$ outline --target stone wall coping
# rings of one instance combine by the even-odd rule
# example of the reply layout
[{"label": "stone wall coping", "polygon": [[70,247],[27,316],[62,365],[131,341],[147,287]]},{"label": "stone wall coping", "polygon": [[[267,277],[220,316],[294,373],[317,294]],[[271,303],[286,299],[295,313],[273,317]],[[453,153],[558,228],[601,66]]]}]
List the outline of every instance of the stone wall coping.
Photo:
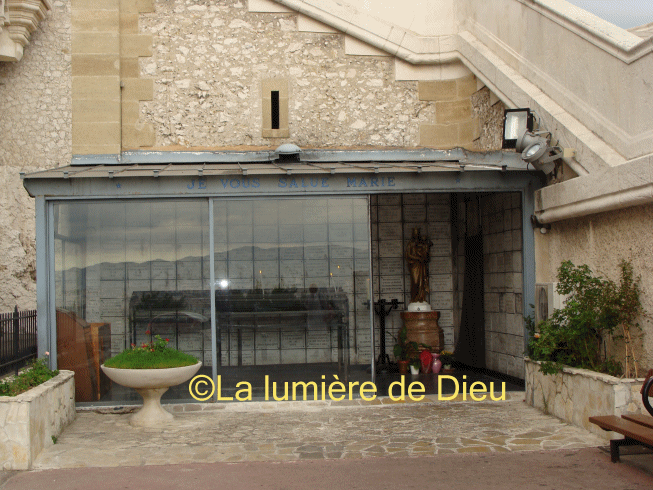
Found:
[{"label": "stone wall coping", "polygon": [[47,391],[52,388],[54,388],[65,383],[74,376],[74,371],[60,370],[58,375],[43,383],[25,392],[13,397],[7,396],[0,396],[0,403],[29,403],[41,396]]},{"label": "stone wall coping", "polygon": [[[415,26],[407,24],[412,21],[411,17],[394,17],[392,21],[370,15],[355,5],[343,5],[336,0],[275,0],[275,3],[283,5],[292,11],[296,11],[344,32],[360,30],[361,33],[368,33],[390,42],[386,45],[378,48],[391,52],[391,45],[407,46],[406,36],[427,39],[451,36],[450,32],[443,36],[434,36],[412,30]],[[557,0],[516,0],[516,1],[550,19],[588,41],[608,52],[613,51],[616,56],[626,57],[640,57],[652,51],[650,42],[586,11]],[[420,49],[406,49],[412,54],[428,51],[428,47],[420,45]],[[464,30],[465,26],[460,24],[455,27],[458,31]],[[467,7],[473,6],[474,2],[466,1]],[[392,42],[396,37],[400,42]],[[437,49],[437,44],[430,48]]]},{"label": "stone wall coping", "polygon": [[[420,399],[411,400],[408,396],[403,400],[393,400],[387,396],[378,397],[373,400],[364,400],[359,398],[337,401],[329,400],[261,401],[263,400],[223,402],[188,402],[164,404],[164,408],[173,413],[186,412],[198,412],[222,410],[233,412],[307,411],[316,411],[328,409],[348,409],[352,407],[365,408],[375,408],[390,407],[403,404],[433,404],[464,403],[468,404],[487,403],[523,402],[525,395],[524,391],[505,392],[505,400],[491,400],[489,396],[481,401],[471,400],[469,396],[464,400],[462,394],[451,400],[440,400],[438,394],[429,394]],[[130,413],[139,408],[139,404],[133,405],[105,406],[91,406],[77,407],[76,412],[96,412],[106,414]],[[477,395],[489,395],[489,392],[478,392]],[[501,396],[497,390],[497,396]]]},{"label": "stone wall coping", "polygon": [[[603,382],[607,384],[615,385],[619,385],[627,383],[643,383],[646,378],[621,378],[598,372],[585,369],[569,367],[570,366],[563,366],[563,373],[574,375],[578,375]],[[541,361],[536,361],[526,357],[524,359],[525,363],[531,363],[541,365]]]}]

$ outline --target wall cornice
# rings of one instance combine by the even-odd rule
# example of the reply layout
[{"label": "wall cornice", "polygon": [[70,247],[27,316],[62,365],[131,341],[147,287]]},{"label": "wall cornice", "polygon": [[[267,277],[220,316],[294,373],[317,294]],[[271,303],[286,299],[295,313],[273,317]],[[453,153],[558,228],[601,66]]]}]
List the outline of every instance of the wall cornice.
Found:
[{"label": "wall cornice", "polygon": [[627,64],[630,64],[653,51],[653,39],[644,39],[613,24],[574,6],[565,1],[555,0],[516,0],[558,24]]},{"label": "wall cornice", "polygon": [[48,10],[52,10],[50,0],[0,0],[0,61],[19,61],[22,59],[24,48],[29,42],[31,34],[37,27],[40,21],[44,19]]}]

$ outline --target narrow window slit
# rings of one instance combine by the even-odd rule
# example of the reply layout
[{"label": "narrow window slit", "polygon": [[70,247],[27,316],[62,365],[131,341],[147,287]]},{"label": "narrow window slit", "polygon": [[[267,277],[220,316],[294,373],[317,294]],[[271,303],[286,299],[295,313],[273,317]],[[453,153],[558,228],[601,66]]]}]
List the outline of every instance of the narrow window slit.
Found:
[{"label": "narrow window slit", "polygon": [[280,129],[280,114],[279,95],[279,91],[271,91],[271,129]]}]

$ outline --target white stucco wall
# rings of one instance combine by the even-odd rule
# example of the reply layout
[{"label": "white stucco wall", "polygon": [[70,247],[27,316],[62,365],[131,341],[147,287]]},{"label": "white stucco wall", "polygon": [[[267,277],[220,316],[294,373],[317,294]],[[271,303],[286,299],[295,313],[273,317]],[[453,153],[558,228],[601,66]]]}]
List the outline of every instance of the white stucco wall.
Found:
[{"label": "white stucco wall", "polygon": [[[586,264],[596,273],[618,282],[619,278],[619,263],[622,258],[631,261],[636,275],[641,276],[641,300],[645,312],[639,319],[642,332],[631,332],[641,334],[640,341],[634,343],[638,347],[636,351],[642,369],[653,368],[653,322],[651,316],[653,309],[653,251],[652,242],[653,204],[643,206],[633,207],[613,212],[597,214],[582,218],[554,222],[548,234],[535,233],[536,253],[536,272],[537,282],[555,282],[557,271],[562,261],[571,260],[575,265]],[[618,344],[612,351],[617,357],[623,353],[622,344]]]},{"label": "white stucco wall", "polygon": [[392,0],[348,0],[346,1],[360,11],[378,18],[390,23],[398,25],[415,32],[422,36],[435,36],[456,33],[455,2],[451,0],[407,0],[400,2]]}]

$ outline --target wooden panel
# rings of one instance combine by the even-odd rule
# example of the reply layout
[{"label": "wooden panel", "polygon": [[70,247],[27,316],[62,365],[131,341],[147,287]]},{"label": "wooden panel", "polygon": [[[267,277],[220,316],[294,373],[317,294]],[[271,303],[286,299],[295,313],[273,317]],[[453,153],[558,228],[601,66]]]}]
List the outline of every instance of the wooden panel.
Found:
[{"label": "wooden panel", "polygon": [[622,415],[623,420],[624,419],[638,424],[653,429],[653,417],[648,415],[640,414],[633,414],[631,415]]},{"label": "wooden panel", "polygon": [[92,349],[93,361],[93,369],[95,373],[97,382],[95,399],[100,400],[102,395],[108,391],[111,386],[111,382],[101,369],[101,365],[111,356],[111,327],[110,323],[91,323],[90,328]]},{"label": "wooden panel", "polygon": [[612,416],[600,416],[590,417],[589,421],[597,425],[603,429],[619,433],[627,437],[644,443],[649,445],[653,445],[653,429],[629,421],[616,416],[610,415]]},{"label": "wooden panel", "polygon": [[57,364],[59,369],[70,370],[75,373],[75,398],[76,402],[94,401],[96,390],[95,383],[96,377],[92,367],[92,360],[88,355],[85,334],[85,330],[90,331],[88,324],[71,312],[63,310],[57,310],[56,314],[57,326]]}]

